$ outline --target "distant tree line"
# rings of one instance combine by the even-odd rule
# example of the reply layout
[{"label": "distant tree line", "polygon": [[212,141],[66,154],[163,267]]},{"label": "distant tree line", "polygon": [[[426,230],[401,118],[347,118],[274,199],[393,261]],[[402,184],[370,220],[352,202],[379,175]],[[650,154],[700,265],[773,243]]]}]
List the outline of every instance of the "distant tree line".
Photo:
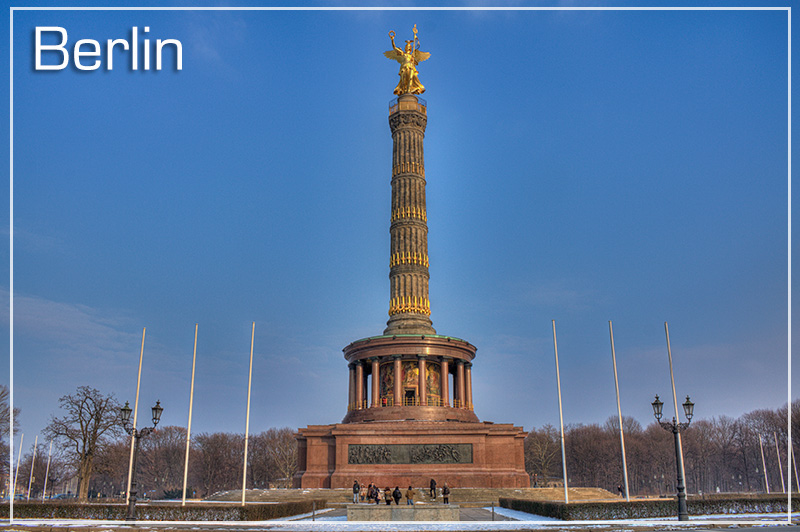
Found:
[{"label": "distant tree line", "polygon": [[[774,410],[756,410],[735,418],[724,416],[692,421],[688,429],[681,433],[688,493],[739,492],[766,492],[766,487],[763,462],[765,463],[770,492],[779,492],[792,481],[793,490],[798,490],[793,465],[791,478],[787,471],[787,406]],[[615,492],[624,482],[618,416],[613,416],[602,425],[565,425],[565,446],[568,486],[599,487]],[[630,495],[650,495],[671,494],[676,491],[676,475],[674,436],[654,422],[644,428],[633,418],[622,417]],[[559,483],[563,477],[560,433],[557,427],[547,425],[531,430],[525,441],[525,469],[539,485]],[[792,402],[792,421],[793,447],[800,445],[800,400]],[[783,475],[782,483],[779,456]]]},{"label": "distant tree line", "polygon": [[[187,498],[209,496],[223,490],[242,489],[244,434],[218,433],[199,433],[191,438],[187,484]],[[186,428],[166,425],[140,441],[137,474],[139,493],[145,492],[151,498],[180,498],[182,493],[186,444]],[[291,481],[296,469],[296,442],[291,428],[271,428],[266,431],[248,436],[248,489],[291,486]],[[129,438],[119,438],[105,445],[97,462],[97,469],[89,484],[89,492],[107,496],[118,495],[126,490],[130,451]]]},{"label": "distant tree line", "polygon": [[[69,479],[77,479],[75,495],[81,499],[125,496],[131,448],[130,438],[122,429],[119,415],[120,405],[112,395],[106,395],[91,387],[79,387],[76,392],[60,398],[61,416],[53,416],[35,452],[29,448],[22,456],[16,481],[16,493],[27,493],[31,483],[30,498],[41,498],[47,470],[47,495],[60,492],[55,490]],[[218,432],[191,435],[187,484],[187,497],[206,497],[223,490],[241,489],[243,468],[244,435]],[[182,494],[186,447],[186,428],[173,426],[160,427],[140,441],[137,471],[138,495],[154,498],[180,498]],[[291,485],[291,480],[296,470],[296,445],[293,428],[271,428],[260,433],[250,435],[248,443],[248,489]],[[0,424],[0,434],[5,453],[1,460],[4,487],[8,485],[8,429]],[[0,411],[7,404],[0,388]],[[54,442],[52,453],[48,449],[50,439]],[[34,473],[31,481],[31,466]]]}]

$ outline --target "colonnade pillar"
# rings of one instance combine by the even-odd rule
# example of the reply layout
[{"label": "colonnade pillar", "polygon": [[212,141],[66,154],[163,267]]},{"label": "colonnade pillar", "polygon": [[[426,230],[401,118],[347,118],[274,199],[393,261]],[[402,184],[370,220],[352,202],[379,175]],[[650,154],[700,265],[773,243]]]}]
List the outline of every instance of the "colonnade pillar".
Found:
[{"label": "colonnade pillar", "polygon": [[394,355],[393,367],[394,369],[394,386],[393,391],[394,405],[401,406],[402,404],[402,383],[401,379],[402,375],[402,363],[400,355]]},{"label": "colonnade pillar", "polygon": [[372,375],[371,406],[375,407],[379,406],[380,400],[379,394],[380,390],[379,359],[375,358],[371,359],[372,365]]},{"label": "colonnade pillar", "polygon": [[364,377],[363,368],[363,363],[360,361],[356,362],[355,375],[355,385],[356,405],[356,409],[359,409],[363,408],[364,390],[363,381]]},{"label": "colonnade pillar", "polygon": [[348,402],[348,409],[355,408],[354,404],[356,399],[355,386],[355,364],[351,363],[348,364],[349,374]]},{"label": "colonnade pillar", "polygon": [[445,357],[442,357],[440,370],[441,374],[441,385],[440,383],[442,406],[449,407],[449,359]]},{"label": "colonnade pillar", "polygon": [[471,368],[473,364],[469,363],[464,364],[465,368],[465,408],[472,410],[471,409],[473,408],[472,403],[472,393],[471,372]]},{"label": "colonnade pillar", "polygon": [[457,405],[454,406],[463,408],[465,400],[465,387],[464,364],[463,360],[458,360],[456,367],[456,397]]},{"label": "colonnade pillar", "polygon": [[419,402],[420,406],[427,406],[427,397],[426,374],[426,362],[425,355],[418,355],[418,388]]},{"label": "colonnade pillar", "polygon": [[[440,368],[440,385],[441,401],[437,406],[473,409],[471,362],[444,357],[439,358]],[[372,376],[371,388],[367,389],[367,374],[365,370],[365,361],[361,360],[348,364],[349,373],[348,408],[352,410],[382,406],[381,399],[381,381],[380,358],[371,358],[369,371]],[[394,374],[391,405],[402,406],[404,398],[402,384],[402,355],[392,355],[393,365],[392,369]],[[427,391],[427,363],[425,354],[419,354],[417,358],[418,377],[417,382],[418,393],[417,398],[419,406],[428,406],[429,402]],[[449,376],[452,363],[455,363],[453,390],[453,405],[450,404],[450,391]]]}]

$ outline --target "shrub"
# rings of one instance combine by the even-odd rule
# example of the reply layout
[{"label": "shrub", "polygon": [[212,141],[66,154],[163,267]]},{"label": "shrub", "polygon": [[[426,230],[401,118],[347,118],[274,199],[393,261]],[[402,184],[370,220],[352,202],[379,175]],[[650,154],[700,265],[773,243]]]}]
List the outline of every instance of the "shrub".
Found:
[{"label": "shrub", "polygon": [[[312,508],[321,509],[328,506],[324,499],[267,504],[251,503],[245,506],[194,503],[190,506],[141,504],[136,507],[137,520],[150,521],[258,521],[274,519],[312,512]],[[127,514],[127,506],[123,504],[91,503],[14,503],[14,518],[67,519],[124,520]],[[0,504],[0,518],[9,518],[9,504]]]},{"label": "shrub", "polygon": [[[607,502],[563,503],[501,498],[500,507],[527,512],[532,514],[564,520],[599,520],[674,517],[677,512],[677,500],[647,500]],[[787,511],[787,497],[770,495],[761,497],[736,497],[705,499],[691,499],[687,505],[689,515],[768,513],[782,513]],[[792,510],[797,511],[800,507],[800,496],[792,498]]]}]

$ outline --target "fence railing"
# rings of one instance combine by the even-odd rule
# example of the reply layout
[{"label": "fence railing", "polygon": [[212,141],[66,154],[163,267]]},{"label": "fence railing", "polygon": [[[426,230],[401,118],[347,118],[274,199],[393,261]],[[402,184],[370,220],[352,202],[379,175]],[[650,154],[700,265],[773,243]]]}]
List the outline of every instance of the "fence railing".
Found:
[{"label": "fence railing", "polygon": [[[371,408],[377,408],[395,406],[394,396],[380,398],[377,405],[372,405],[371,400],[358,401],[348,404],[348,412],[356,410]],[[427,406],[444,407],[450,406],[443,402],[442,398],[437,395],[431,395],[427,397]],[[400,404],[403,406],[422,406],[419,397],[404,397]],[[473,404],[464,401],[454,400],[452,406],[454,408],[465,409],[473,412]]]},{"label": "fence railing", "polygon": [[390,115],[401,110],[410,110],[417,111],[423,114],[426,114],[427,103],[424,99],[417,97],[417,102],[409,101],[400,102],[398,98],[395,98],[389,102],[389,113]]}]

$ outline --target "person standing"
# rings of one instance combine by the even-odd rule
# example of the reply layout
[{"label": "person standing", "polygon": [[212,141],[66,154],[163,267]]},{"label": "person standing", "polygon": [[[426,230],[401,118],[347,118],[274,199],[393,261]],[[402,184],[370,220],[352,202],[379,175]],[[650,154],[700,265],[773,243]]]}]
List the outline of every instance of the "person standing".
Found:
[{"label": "person standing", "polygon": [[414,505],[414,498],[416,495],[416,490],[411,486],[409,486],[408,489],[405,494],[407,501],[407,505]]},{"label": "person standing", "polygon": [[396,506],[397,505],[399,505],[399,501],[400,501],[402,497],[402,493],[400,489],[399,491],[399,486],[396,486],[393,492],[392,493],[392,497],[394,498]]},{"label": "person standing", "polygon": [[442,489],[443,503],[445,504],[449,504],[449,500],[450,490],[446,482],[445,482]]},{"label": "person standing", "polygon": [[352,491],[353,489],[353,503],[356,504],[359,502],[360,485],[358,481],[356,480],[355,479],[353,486]]},{"label": "person standing", "polygon": [[383,494],[386,504],[387,505],[391,505],[392,499],[392,492],[391,488],[387,486],[384,490]]},{"label": "person standing", "polygon": [[378,506],[383,498],[383,493],[381,489],[376,486],[375,489],[376,494],[375,497],[375,502]]},{"label": "person standing", "polygon": [[437,484],[435,480],[436,479],[431,478],[430,483],[430,496],[435,502],[437,493],[436,492]]}]

